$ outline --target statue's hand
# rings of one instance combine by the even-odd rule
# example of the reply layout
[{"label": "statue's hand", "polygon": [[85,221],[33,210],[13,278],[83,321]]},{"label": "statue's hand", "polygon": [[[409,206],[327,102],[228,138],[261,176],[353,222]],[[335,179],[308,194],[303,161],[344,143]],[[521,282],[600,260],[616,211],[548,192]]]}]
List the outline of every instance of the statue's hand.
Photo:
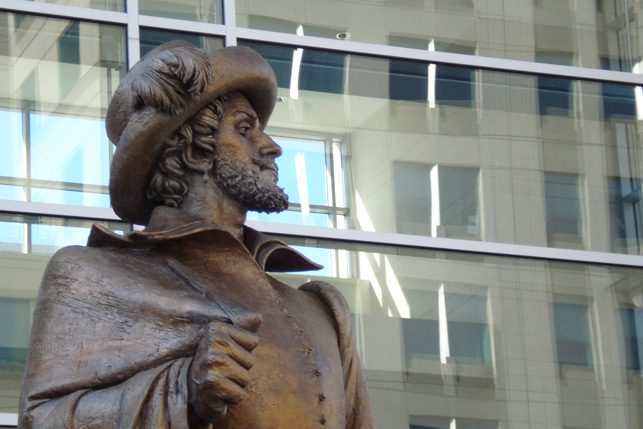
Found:
[{"label": "statue's hand", "polygon": [[254,364],[255,359],[251,353],[258,344],[258,338],[256,334],[262,319],[257,315],[257,319],[248,325],[249,330],[223,322],[212,322],[207,326],[207,330],[202,338],[189,370],[188,383],[188,397],[193,410],[204,422],[213,422],[223,417],[227,410],[227,406],[239,403],[246,395],[245,387],[250,383],[249,371]]}]

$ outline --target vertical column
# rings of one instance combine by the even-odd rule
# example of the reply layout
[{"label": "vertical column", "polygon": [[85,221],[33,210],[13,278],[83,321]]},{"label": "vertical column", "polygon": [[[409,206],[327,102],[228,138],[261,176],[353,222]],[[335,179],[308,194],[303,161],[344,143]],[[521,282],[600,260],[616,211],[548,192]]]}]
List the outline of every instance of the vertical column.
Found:
[{"label": "vertical column", "polygon": [[225,29],[225,46],[237,46],[236,15],[236,9],[235,0],[223,0],[223,14]]},{"label": "vertical column", "polygon": [[128,64],[128,68],[131,69],[136,62],[140,59],[140,46],[139,23],[139,15],[138,0],[126,0],[127,16],[128,16],[127,27],[127,42]]}]

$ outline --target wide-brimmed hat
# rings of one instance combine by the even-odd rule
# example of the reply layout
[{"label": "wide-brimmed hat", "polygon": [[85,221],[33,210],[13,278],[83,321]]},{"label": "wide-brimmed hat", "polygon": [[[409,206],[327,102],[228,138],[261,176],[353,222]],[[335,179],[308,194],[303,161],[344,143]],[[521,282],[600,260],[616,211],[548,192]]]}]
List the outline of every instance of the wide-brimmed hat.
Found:
[{"label": "wide-brimmed hat", "polygon": [[106,118],[107,135],[116,148],[111,165],[110,188],[111,203],[116,214],[124,220],[143,225],[147,224],[155,204],[147,200],[146,195],[151,173],[156,164],[165,140],[193,115],[219,96],[238,91],[245,95],[257,114],[263,128],[266,124],[275,106],[277,91],[276,79],[272,68],[258,53],[246,47],[230,47],[207,53],[184,41],[174,41],[162,45],[149,52],[134,66],[120,83],[110,103]]}]

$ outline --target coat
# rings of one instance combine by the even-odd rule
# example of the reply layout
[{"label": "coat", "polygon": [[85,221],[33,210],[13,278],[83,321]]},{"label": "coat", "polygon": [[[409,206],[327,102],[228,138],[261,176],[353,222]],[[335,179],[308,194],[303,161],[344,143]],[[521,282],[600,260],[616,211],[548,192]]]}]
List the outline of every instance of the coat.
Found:
[{"label": "coat", "polygon": [[[366,388],[356,350],[349,309],[342,295],[326,282],[308,282],[296,290],[267,275],[265,271],[308,270],[316,265],[284,244],[245,226],[243,243],[218,226],[167,207],[157,207],[147,228],[122,237],[94,225],[87,245],[62,248],[52,257],[44,274],[35,309],[30,347],[20,401],[19,428],[214,428],[370,428],[372,424]],[[187,392],[187,374],[204,329],[211,321],[222,321],[244,327],[259,314],[263,320],[257,334],[259,338],[246,399],[229,408],[224,418],[212,425],[192,420]]]}]

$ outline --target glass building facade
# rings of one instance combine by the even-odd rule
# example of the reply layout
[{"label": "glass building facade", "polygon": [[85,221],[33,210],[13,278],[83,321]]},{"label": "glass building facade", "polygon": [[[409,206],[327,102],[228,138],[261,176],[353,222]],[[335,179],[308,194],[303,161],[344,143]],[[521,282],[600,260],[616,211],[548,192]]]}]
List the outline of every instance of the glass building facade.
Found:
[{"label": "glass building facade", "polygon": [[267,131],[285,150],[278,162],[282,184],[291,198],[291,209],[278,215],[249,215],[250,225],[277,236],[325,266],[318,272],[276,275],[293,287],[313,278],[328,281],[340,289],[350,303],[377,428],[386,429],[637,429],[643,427],[643,161],[643,1],[637,0],[165,0],[0,0],[0,427],[16,425],[19,391],[35,298],[46,262],[59,247],[85,243],[90,225],[96,221],[121,234],[138,227],[120,222],[110,208],[108,192],[109,164],[113,150],[104,130],[104,118],[111,95],[132,64],[158,44],[181,37],[207,50],[243,44],[256,50],[273,66],[279,85],[278,102]]}]

